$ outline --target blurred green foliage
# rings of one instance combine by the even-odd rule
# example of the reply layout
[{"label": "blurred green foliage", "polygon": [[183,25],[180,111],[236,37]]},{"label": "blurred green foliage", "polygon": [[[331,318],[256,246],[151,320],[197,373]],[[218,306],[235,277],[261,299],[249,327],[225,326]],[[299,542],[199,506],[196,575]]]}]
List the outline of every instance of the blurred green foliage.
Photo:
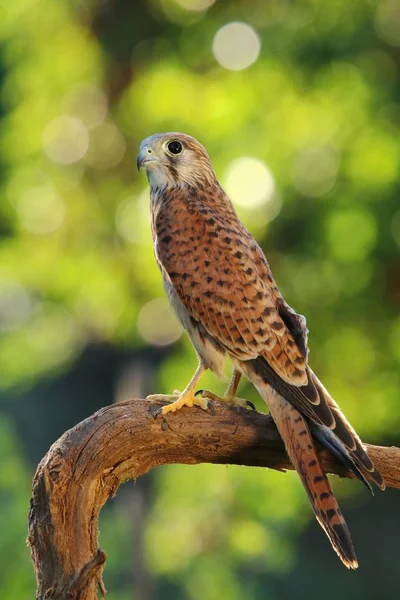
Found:
[{"label": "blurred green foliage", "polygon": [[[5,399],[0,424],[1,561],[0,590],[2,598],[17,600],[31,597],[34,583],[24,542],[31,470],[7,413],[12,390],[33,389],[38,381],[61,378],[78,361],[85,348],[94,342],[148,358],[163,343],[166,348],[158,375],[146,393],[183,388],[195,365],[194,353],[182,335],[165,301],[152,251],[147,184],[134,168],[138,143],[156,131],[184,131],[197,137],[207,148],[219,177],[235,199],[235,182],[244,179],[250,198],[237,198],[238,213],[263,246],[286,300],[309,319],[311,363],[365,440],[398,443],[400,370],[400,214],[399,191],[400,143],[400,6],[393,0],[347,1],[297,0],[186,0],[90,1],[16,0],[0,7],[0,385]],[[162,468],[151,477],[137,557],[126,534],[137,529],[129,510],[117,503],[102,516],[102,544],[112,557],[106,571],[112,598],[262,599],[293,598],[290,587],[303,555],[300,536],[311,516],[303,490],[293,474],[206,466]],[[352,588],[352,598],[366,597],[359,573],[350,581],[323,540],[320,547],[327,557],[326,575]],[[234,20],[250,25],[250,39],[231,39],[218,49],[216,33]],[[361,512],[363,491],[350,481],[340,483],[339,495],[355,504],[354,521]],[[311,585],[318,553],[309,555],[301,569],[304,586]],[[234,55],[244,60],[252,43],[256,54],[247,68],[235,70]],[[399,585],[394,567],[385,577],[389,591]],[[221,392],[225,386],[207,374],[204,385]],[[140,559],[145,577],[140,585],[131,565]],[[377,555],[365,553],[365,562],[379,570]],[[387,532],[388,549],[398,536],[398,526]],[[218,52],[233,63],[232,68],[224,68],[217,60]],[[121,383],[125,399],[138,390]],[[248,385],[243,393],[263,407]],[[265,178],[258,188],[255,173]],[[243,156],[260,161],[242,163]],[[366,533],[363,542],[375,546]]]}]

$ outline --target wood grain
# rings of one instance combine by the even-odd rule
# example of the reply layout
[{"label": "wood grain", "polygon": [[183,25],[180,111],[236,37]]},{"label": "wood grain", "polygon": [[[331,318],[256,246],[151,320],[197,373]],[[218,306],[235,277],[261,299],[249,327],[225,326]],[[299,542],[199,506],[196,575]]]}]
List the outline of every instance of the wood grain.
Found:
[{"label": "wood grain", "polygon": [[[153,415],[159,405],[137,399],[103,408],[65,433],[50,449],[39,465],[33,481],[28,540],[37,581],[37,600],[94,600],[105,593],[102,581],[102,572],[106,558],[98,545],[98,521],[99,513],[107,499],[115,495],[120,484],[127,480],[141,476],[155,467],[173,463],[185,464],[216,463],[266,467],[283,471],[292,468],[272,419],[267,415],[215,403],[215,415],[200,410],[184,408],[176,413],[154,420]],[[400,448],[367,445],[371,457],[385,479],[388,487],[400,488]],[[321,451],[321,458],[326,471],[345,477],[352,476],[326,451]]]}]

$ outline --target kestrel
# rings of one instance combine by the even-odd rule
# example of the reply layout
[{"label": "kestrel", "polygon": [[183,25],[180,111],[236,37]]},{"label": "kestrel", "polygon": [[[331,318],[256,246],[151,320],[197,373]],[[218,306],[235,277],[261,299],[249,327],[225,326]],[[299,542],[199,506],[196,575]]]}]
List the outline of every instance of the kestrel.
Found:
[{"label": "kestrel", "polygon": [[[156,412],[164,415],[185,406],[210,407],[210,398],[245,406],[245,401],[235,397],[242,374],[252,382],[267,405],[286,447],[287,452],[303,483],[317,519],[329,538],[333,547],[346,567],[356,569],[358,564],[348,528],[318,457],[315,440],[328,449],[370,489],[370,481],[384,490],[384,480],[373,464],[359,437],[328,392],[308,365],[307,327],[305,318],[294,311],[281,296],[262,250],[239,219],[229,198],[218,182],[206,150],[196,139],[180,133],[167,133],[150,136],[142,142],[137,162],[138,168],[143,167],[150,183],[152,227],[155,257],[162,274],[165,291],[177,315],[190,338],[199,358],[197,370],[182,393],[150,396],[154,399],[174,401]],[[222,378],[225,355],[230,357],[234,367],[232,379],[223,399],[205,390],[196,396],[195,390],[206,368]]]}]

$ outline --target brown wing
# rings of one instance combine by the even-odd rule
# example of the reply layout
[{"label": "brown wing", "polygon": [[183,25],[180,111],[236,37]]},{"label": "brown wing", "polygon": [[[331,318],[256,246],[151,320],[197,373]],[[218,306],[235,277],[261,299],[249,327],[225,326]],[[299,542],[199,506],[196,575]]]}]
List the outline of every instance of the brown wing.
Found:
[{"label": "brown wing", "polygon": [[208,333],[217,339],[231,355],[246,361],[263,355],[282,380],[294,385],[307,385],[308,379],[306,371],[307,359],[306,348],[296,342],[280,313],[283,303],[261,250],[237,219],[224,226],[213,217],[209,218],[207,214],[185,214],[180,224],[169,228],[163,222],[163,235],[156,239],[156,253],[158,259],[174,287],[180,299],[192,316],[203,324]]},{"label": "brown wing", "polygon": [[304,414],[317,422],[333,429],[335,421],[331,410],[324,397],[319,395],[307,367],[307,330],[304,317],[295,313],[284,301],[279,293],[261,249],[227,206],[222,217],[220,213],[203,204],[200,209],[188,210],[188,205],[177,196],[170,195],[158,204],[159,208],[157,215],[153,215],[153,231],[155,235],[155,253],[160,266],[173,285],[179,298],[192,317],[202,323],[207,332],[219,342],[233,357],[242,361],[254,362],[254,368],[276,389]]}]

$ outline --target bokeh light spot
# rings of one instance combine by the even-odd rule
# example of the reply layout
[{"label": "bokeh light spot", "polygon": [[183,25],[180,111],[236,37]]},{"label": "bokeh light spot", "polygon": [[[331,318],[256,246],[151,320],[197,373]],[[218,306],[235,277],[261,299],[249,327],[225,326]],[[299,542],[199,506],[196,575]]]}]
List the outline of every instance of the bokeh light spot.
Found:
[{"label": "bokeh light spot", "polygon": [[376,30],[381,39],[393,46],[400,46],[400,5],[398,0],[385,0],[387,1],[380,2],[376,12],[375,25]]},{"label": "bokeh light spot", "polygon": [[340,279],[338,267],[333,262],[325,260],[306,260],[297,258],[296,260],[287,260],[286,268],[287,272],[286,276],[290,278],[291,282],[297,296],[308,306],[323,306],[327,307],[332,305],[336,302],[340,292]]},{"label": "bokeh light spot", "polygon": [[186,10],[191,11],[198,12],[207,10],[213,3],[214,5],[215,0],[176,0],[176,3]]},{"label": "bokeh light spot", "polygon": [[49,158],[57,163],[64,164],[71,164],[77,162],[83,158],[87,151],[89,146],[89,136],[87,128],[80,119],[73,117],[64,115],[56,118],[48,123],[43,132],[42,140],[44,149]]},{"label": "bokeh light spot", "polygon": [[[357,136],[352,145],[351,150],[346,167],[350,177],[369,188],[374,188],[377,192],[381,191],[382,187],[397,181],[400,156],[400,150],[398,142],[398,136],[392,132],[376,127],[372,127]],[[381,193],[377,193],[377,198],[381,197]]]},{"label": "bokeh light spot", "polygon": [[138,315],[137,324],[137,328],[139,333],[144,340],[150,344],[157,346],[164,346],[172,343],[179,339],[183,332],[182,327],[173,313],[166,299],[164,298],[157,298],[145,304]]},{"label": "bokeh light spot", "polygon": [[100,88],[87,84],[83,84],[76,87],[68,96],[65,103],[68,113],[81,120],[88,129],[99,126],[104,121],[107,115],[108,109],[107,99],[104,93]]},{"label": "bokeh light spot", "polygon": [[[373,367],[376,359],[376,354],[370,338],[362,331],[356,328],[343,326],[332,332],[329,338],[326,342],[326,348],[328,356],[342,373],[351,378],[360,378],[368,375]],[[349,357],[350,360],[344,360],[344,357]]]},{"label": "bokeh light spot", "polygon": [[69,356],[75,345],[79,336],[73,319],[70,313],[63,307],[51,302],[47,302],[40,305],[35,314],[35,318],[30,322],[28,331],[30,344],[42,355],[45,355],[54,363],[64,360]]},{"label": "bokeh light spot", "polygon": [[339,157],[337,151],[331,147],[308,147],[301,150],[295,158],[293,165],[293,182],[297,190],[302,194],[309,196],[316,197],[324,195],[331,190],[335,182],[339,165]]},{"label": "bokeh light spot", "polygon": [[236,71],[244,69],[250,66],[258,59],[261,48],[261,42],[258,34],[253,27],[245,23],[239,22],[233,22],[224,26],[218,30],[214,38],[212,46],[213,53],[218,63],[223,67],[227,69]]},{"label": "bokeh light spot", "polygon": [[121,237],[130,242],[145,244],[151,244],[151,238],[150,226],[151,218],[149,204],[150,204],[149,189],[147,188],[138,196],[130,196],[121,202],[118,207],[116,212],[115,219],[116,229]]},{"label": "bokeh light spot", "polygon": [[256,158],[250,157],[242,157],[235,160],[229,165],[225,178],[225,188],[233,203],[246,208],[255,208],[267,204],[272,200],[275,190],[275,181],[273,175],[267,165],[262,161]]},{"label": "bokeh light spot", "polygon": [[249,557],[253,558],[265,554],[267,543],[267,530],[261,523],[250,520],[238,521],[237,523],[233,523],[231,529],[231,536],[232,546],[239,555],[243,555],[248,559]]},{"label": "bokeh light spot", "polygon": [[130,242],[137,242],[137,205],[134,197],[129,197],[118,206],[115,218],[116,228],[119,234],[125,239]]},{"label": "bokeh light spot", "polygon": [[124,139],[117,127],[112,122],[105,122],[90,131],[90,142],[88,151],[85,157],[85,162],[92,167],[99,169],[108,169],[116,166],[122,160],[126,147]]},{"label": "bokeh light spot", "polygon": [[37,186],[28,190],[21,196],[16,204],[16,208],[23,228],[32,233],[38,235],[45,235],[53,232],[59,228],[63,222],[65,214],[65,207],[63,201],[51,186]]},{"label": "bokeh light spot", "polygon": [[30,315],[31,311],[31,304],[29,296],[23,287],[19,284],[13,281],[7,280],[0,280],[0,332],[9,331],[18,327],[26,321]]},{"label": "bokeh light spot", "polygon": [[375,246],[377,235],[377,227],[374,217],[368,212],[364,210],[348,209],[349,210],[338,211],[331,214],[328,221],[328,239],[331,249],[332,255],[340,261],[345,262],[361,261],[365,258]]}]

